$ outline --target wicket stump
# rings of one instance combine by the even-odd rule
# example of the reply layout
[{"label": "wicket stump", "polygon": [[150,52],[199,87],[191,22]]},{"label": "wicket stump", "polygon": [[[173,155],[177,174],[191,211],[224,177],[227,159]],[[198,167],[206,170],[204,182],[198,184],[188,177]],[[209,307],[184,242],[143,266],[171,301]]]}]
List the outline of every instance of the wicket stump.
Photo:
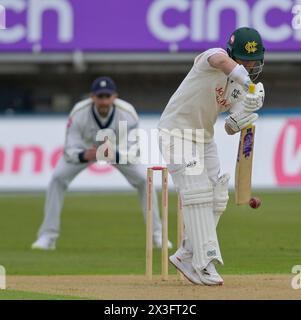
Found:
[{"label": "wicket stump", "polygon": [[[161,208],[162,230],[162,240],[161,263],[161,272],[162,280],[168,280],[168,171],[166,167],[151,167],[147,169],[147,208],[146,231],[146,277],[150,280],[152,279],[153,271],[153,188],[154,184],[153,179],[154,175],[153,174],[154,171],[160,171],[162,175],[162,195]],[[178,195],[177,212],[177,242],[178,246],[180,245],[183,237],[183,223],[181,201],[180,197]],[[178,273],[183,280],[182,274]]]}]

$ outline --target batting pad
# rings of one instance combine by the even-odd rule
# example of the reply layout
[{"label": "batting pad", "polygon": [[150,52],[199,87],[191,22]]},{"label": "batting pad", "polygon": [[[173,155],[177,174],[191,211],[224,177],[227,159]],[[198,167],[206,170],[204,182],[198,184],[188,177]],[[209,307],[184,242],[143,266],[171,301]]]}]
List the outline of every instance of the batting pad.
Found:
[{"label": "batting pad", "polygon": [[229,198],[228,191],[230,176],[227,172],[220,177],[219,177],[217,182],[214,188],[214,209],[215,221],[217,227],[220,218],[226,209]]},{"label": "batting pad", "polygon": [[216,230],[215,219],[213,213],[213,188],[202,188],[196,189],[187,189],[182,191],[183,203],[183,213],[185,226],[187,229],[187,235],[192,246],[193,252],[192,264],[195,269],[201,270],[207,267],[208,264],[212,261],[217,261],[222,264],[223,264],[217,237]]}]

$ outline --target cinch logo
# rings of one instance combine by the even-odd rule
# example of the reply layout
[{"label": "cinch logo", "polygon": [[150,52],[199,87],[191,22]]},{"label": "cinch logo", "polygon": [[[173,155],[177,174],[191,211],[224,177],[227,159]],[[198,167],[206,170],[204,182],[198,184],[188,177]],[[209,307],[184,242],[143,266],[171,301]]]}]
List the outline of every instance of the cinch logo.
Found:
[{"label": "cinch logo", "polygon": [[299,5],[295,5],[292,10],[292,12],[294,15],[293,19],[292,20],[292,25],[293,29],[297,30],[301,29],[301,4]]},{"label": "cinch logo", "polygon": [[283,185],[292,186],[301,185],[301,119],[293,119],[295,120],[290,120],[286,123],[281,132],[277,143],[274,158],[274,169],[276,178],[279,185]]},{"label": "cinch logo", "polygon": [[72,5],[69,1],[65,0],[1,0],[1,5],[5,7],[7,15],[11,11],[13,12],[13,16],[25,13],[25,23],[23,19],[16,20],[16,18],[7,21],[7,28],[5,32],[0,32],[0,43],[5,44],[13,44],[25,39],[29,42],[33,43],[37,43],[41,41],[43,37],[43,20],[46,12],[54,12],[57,16],[57,27],[55,24],[52,29],[57,30],[57,38],[60,43],[66,43],[72,41],[74,36],[74,14]]},{"label": "cinch logo", "polygon": [[[0,147],[0,175],[9,174],[19,175],[23,173],[38,175],[43,175],[48,168],[52,170],[54,169],[63,152],[63,148],[59,147],[53,150],[48,154],[41,145],[28,145],[24,146],[12,146],[11,148],[7,149]],[[99,165],[97,163],[90,165],[87,169],[91,174],[100,175],[111,173],[114,169],[111,165]]]},{"label": "cinch logo", "polygon": [[[157,0],[151,2],[147,15],[147,21],[149,29],[153,36],[162,41],[173,43],[189,39],[195,42],[200,42],[204,41],[213,42],[218,41],[221,37],[222,23],[226,12],[232,11],[235,15],[236,27],[247,26],[251,26],[259,30],[264,40],[272,42],[279,42],[287,40],[293,37],[295,41],[301,41],[301,33],[294,29],[290,22],[297,23],[300,16],[294,11],[298,9],[298,0],[272,0],[252,1],[242,0],[238,1],[228,0]],[[269,19],[270,13],[276,11],[281,15],[282,19],[278,19],[277,24]],[[169,21],[167,17],[173,13],[177,16],[177,23]]]},{"label": "cinch logo", "polygon": [[4,6],[0,5],[0,30],[6,29],[6,10]]}]

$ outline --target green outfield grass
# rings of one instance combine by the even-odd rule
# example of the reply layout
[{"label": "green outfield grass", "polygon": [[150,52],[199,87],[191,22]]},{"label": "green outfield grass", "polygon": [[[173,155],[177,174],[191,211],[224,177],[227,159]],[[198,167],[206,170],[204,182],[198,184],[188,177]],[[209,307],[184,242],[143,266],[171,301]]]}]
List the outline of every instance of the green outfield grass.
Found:
[{"label": "green outfield grass", "polygon": [[[0,205],[1,228],[0,237],[0,265],[4,265],[9,275],[100,274],[143,274],[145,257],[145,228],[138,204],[138,199],[134,193],[127,194],[98,194],[88,195],[68,194],[63,211],[62,234],[57,244],[57,250],[53,252],[39,252],[30,250],[31,243],[35,240],[36,233],[42,218],[44,195],[24,196],[0,196]],[[292,266],[296,264],[301,264],[301,253],[300,232],[301,226],[300,193],[296,192],[278,193],[256,193],[264,200],[261,209],[255,210],[245,207],[238,207],[234,205],[232,196],[227,210],[222,218],[218,229],[225,266],[220,268],[221,274],[283,273],[290,273]],[[170,238],[175,244],[176,234],[176,224],[175,217],[176,199],[175,195],[170,195]],[[155,256],[155,271],[159,273],[160,263],[160,253],[157,249]],[[170,267],[170,273],[175,271]]]},{"label": "green outfield grass", "polygon": [[44,294],[42,293],[28,292],[12,290],[0,290],[0,300],[82,300],[82,298],[72,297],[57,295]]}]

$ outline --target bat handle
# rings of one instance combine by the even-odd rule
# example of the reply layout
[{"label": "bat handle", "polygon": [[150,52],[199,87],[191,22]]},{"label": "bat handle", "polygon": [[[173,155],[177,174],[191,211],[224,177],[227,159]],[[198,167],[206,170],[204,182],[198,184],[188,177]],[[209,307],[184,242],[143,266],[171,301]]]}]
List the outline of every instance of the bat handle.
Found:
[{"label": "bat handle", "polygon": [[253,83],[252,82],[249,86],[248,91],[248,93],[253,94],[255,94],[256,90],[256,85]]}]

